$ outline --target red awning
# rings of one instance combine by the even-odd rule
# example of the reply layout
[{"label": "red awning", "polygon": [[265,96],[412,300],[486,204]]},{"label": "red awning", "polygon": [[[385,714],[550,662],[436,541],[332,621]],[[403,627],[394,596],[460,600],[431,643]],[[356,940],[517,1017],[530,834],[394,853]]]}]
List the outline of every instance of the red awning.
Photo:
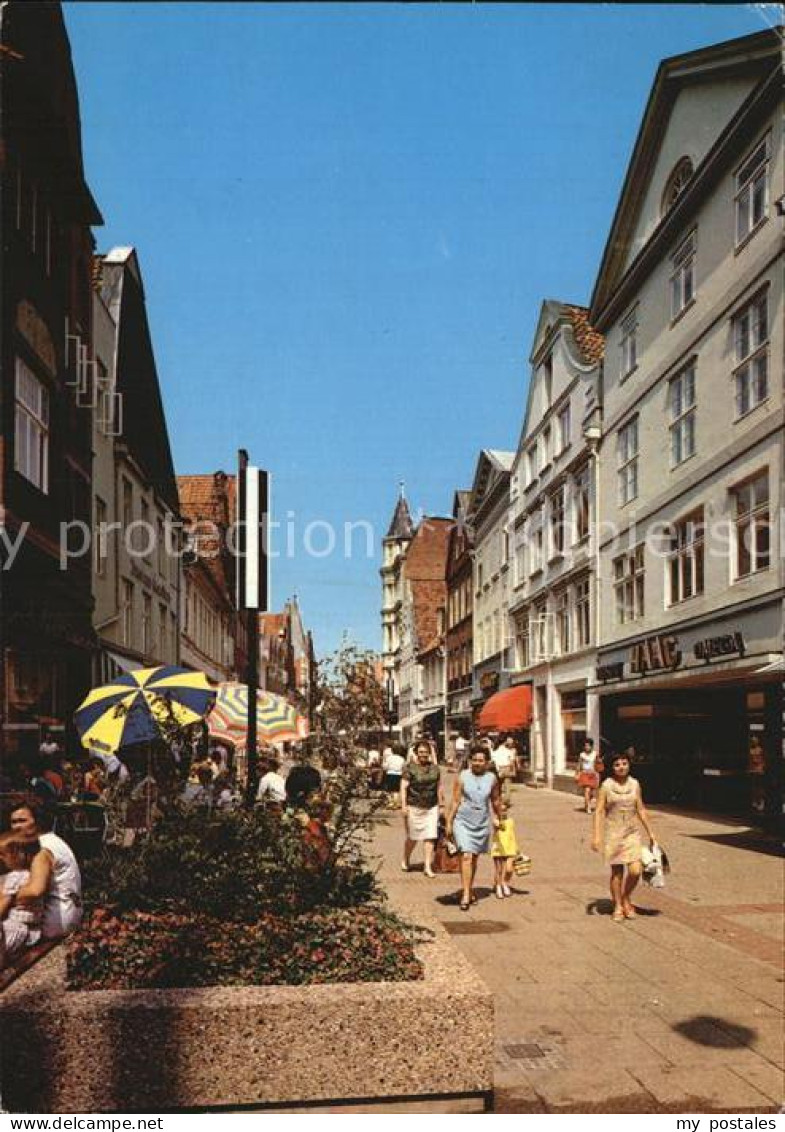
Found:
[{"label": "red awning", "polygon": [[481,709],[477,718],[477,727],[483,730],[518,730],[530,727],[532,720],[532,689],[530,685],[521,685],[494,694]]}]

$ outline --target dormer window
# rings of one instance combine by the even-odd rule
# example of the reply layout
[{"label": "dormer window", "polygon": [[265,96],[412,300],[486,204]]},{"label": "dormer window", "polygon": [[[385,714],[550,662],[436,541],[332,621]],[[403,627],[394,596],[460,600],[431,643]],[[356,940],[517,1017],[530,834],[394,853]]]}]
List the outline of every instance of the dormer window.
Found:
[{"label": "dormer window", "polygon": [[661,201],[661,216],[664,217],[672,208],[686,187],[693,174],[693,165],[690,157],[683,157],[678,162],[669,176]]}]

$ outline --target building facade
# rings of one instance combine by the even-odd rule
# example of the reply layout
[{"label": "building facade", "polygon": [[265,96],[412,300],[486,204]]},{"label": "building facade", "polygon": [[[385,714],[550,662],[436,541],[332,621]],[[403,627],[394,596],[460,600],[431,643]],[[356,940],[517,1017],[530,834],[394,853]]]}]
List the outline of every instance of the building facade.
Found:
[{"label": "building facade", "polygon": [[93,564],[94,626],[99,645],[94,664],[94,683],[107,683],[121,671],[161,664],[178,664],[180,655],[179,611],[181,590],[181,544],[179,502],[164,411],[147,318],[143,285],[137,255],[132,248],[117,248],[94,260],[93,324],[95,364],[91,371],[88,396],[93,408]]},{"label": "building facade", "polygon": [[473,534],[473,596],[472,611],[473,667],[472,704],[478,712],[491,696],[508,686],[511,663],[508,628],[510,577],[510,534],[509,529],[510,473],[514,458],[513,452],[484,449],[479,455],[472,489],[469,516]]},{"label": "building facade", "polygon": [[601,638],[594,687],[601,700],[601,730],[615,749],[631,749],[648,798],[745,815],[776,812],[781,785],[783,555],[780,551],[783,498],[783,170],[781,37],[775,29],[667,60],[659,68],[634,149],[591,302],[591,322],[606,338],[600,490],[604,528],[600,550]]},{"label": "building facade", "polygon": [[471,498],[471,491],[457,491],[454,496],[453,509],[454,526],[450,533],[447,556],[446,577],[446,724],[447,742],[453,744],[458,737],[469,738],[472,732],[473,625],[472,536],[467,517]]},{"label": "building facade", "polygon": [[181,660],[185,666],[204,672],[217,683],[245,677],[245,670],[238,665],[238,639],[243,625],[236,606],[234,558],[230,552],[228,533],[235,519],[234,502],[234,478],[221,471],[209,475],[180,476],[177,480],[181,508],[185,524],[186,545],[181,623]]},{"label": "building facade", "polygon": [[93,363],[91,265],[93,242],[91,227],[103,221],[86,182],[82,161],[79,105],[68,39],[59,4],[5,4],[0,7],[0,46],[2,53],[2,118],[0,125],[2,192],[0,391],[0,510],[4,538],[0,594],[0,757],[37,752],[42,728],[70,732],[72,713],[90,687],[95,643],[92,622],[91,559],[83,534],[91,529],[91,408],[81,400],[85,375]]},{"label": "building facade", "polygon": [[600,738],[597,697],[586,692],[594,680],[597,633],[596,616],[597,515],[596,462],[600,430],[599,385],[602,338],[590,328],[585,308],[548,300],[542,306],[530,358],[531,372],[526,413],[510,479],[510,522],[513,545],[513,565],[510,601],[511,631],[515,644],[513,683],[532,685],[531,769],[551,785],[557,775],[573,772],[585,737]]},{"label": "building facade", "polygon": [[407,549],[402,568],[402,593],[400,617],[399,663],[395,671],[399,684],[398,722],[403,740],[410,741],[421,732],[426,715],[424,673],[419,653],[439,636],[439,612],[445,606],[446,590],[445,578],[448,540],[453,523],[449,518],[427,516],[419,525]]}]

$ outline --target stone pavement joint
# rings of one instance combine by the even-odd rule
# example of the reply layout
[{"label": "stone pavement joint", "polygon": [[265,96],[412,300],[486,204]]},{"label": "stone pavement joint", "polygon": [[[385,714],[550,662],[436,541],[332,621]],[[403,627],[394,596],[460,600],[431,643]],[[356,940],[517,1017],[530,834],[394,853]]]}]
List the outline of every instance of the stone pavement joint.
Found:
[{"label": "stone pavement joint", "polygon": [[446,874],[427,881],[419,869],[404,875],[399,869],[403,832],[401,815],[392,813],[376,830],[375,851],[382,856],[380,878],[386,889],[405,894],[409,905],[439,919],[496,995],[496,1112],[772,1112],[783,1103],[783,981],[778,921],[784,912],[782,860],[723,841],[728,825],[719,820],[652,809],[652,822],[674,865],[665,890],[636,889],[637,919],[619,924],[611,922],[607,867],[590,849],[591,822],[569,794],[513,788],[513,812],[520,845],[534,859],[532,874],[514,881],[515,897],[499,901],[493,894],[491,859],[482,858],[477,875],[479,902],[464,914],[457,906],[458,874]]}]

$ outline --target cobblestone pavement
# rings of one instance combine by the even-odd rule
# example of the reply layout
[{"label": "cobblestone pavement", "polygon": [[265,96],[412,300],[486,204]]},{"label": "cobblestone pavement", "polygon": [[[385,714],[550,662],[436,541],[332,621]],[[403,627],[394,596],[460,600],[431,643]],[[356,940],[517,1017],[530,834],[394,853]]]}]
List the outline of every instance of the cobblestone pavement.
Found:
[{"label": "cobblestone pavement", "polygon": [[606,866],[590,849],[591,818],[583,812],[577,796],[516,786],[513,793],[513,812],[520,845],[534,860],[532,875],[516,881],[514,898],[499,901],[492,892],[490,857],[482,859],[478,872],[478,903],[466,914],[457,907],[457,877],[445,874],[428,881],[420,871],[401,872],[402,819],[398,813],[378,829],[375,846],[383,859],[381,876],[386,888],[421,906],[443,924],[495,993],[497,1014],[496,1111],[509,1112],[575,1111],[580,1112],[774,1112],[783,1104],[783,863],[773,844],[732,823],[651,809],[653,826],[674,867],[665,890],[637,889],[638,918],[618,924],[611,921]]}]

